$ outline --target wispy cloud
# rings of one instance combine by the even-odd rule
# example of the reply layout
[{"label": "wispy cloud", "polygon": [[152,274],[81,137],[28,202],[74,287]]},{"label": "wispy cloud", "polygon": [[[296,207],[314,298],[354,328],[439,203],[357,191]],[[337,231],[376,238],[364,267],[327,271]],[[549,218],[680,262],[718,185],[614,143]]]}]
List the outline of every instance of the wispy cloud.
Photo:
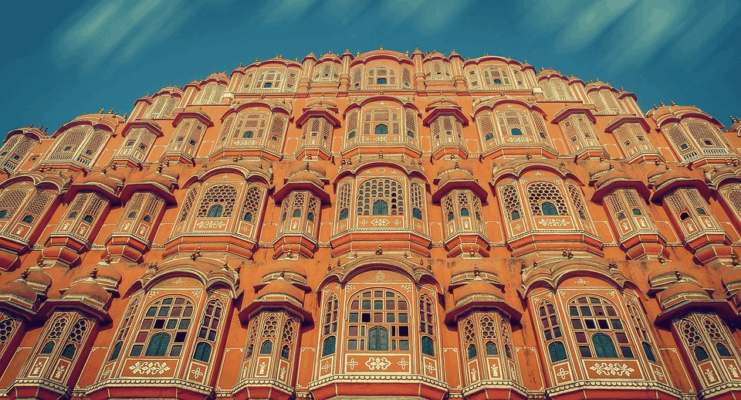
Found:
[{"label": "wispy cloud", "polygon": [[169,34],[191,14],[183,11],[188,9],[184,0],[113,0],[92,2],[88,3],[61,25],[52,49],[54,59],[61,64],[74,63],[86,70],[94,68],[102,61],[113,56],[119,61],[125,61],[136,54],[150,43],[152,38],[165,39],[163,33]]},{"label": "wispy cloud", "polygon": [[671,53],[675,60],[685,62],[692,60],[691,65],[695,65],[703,61],[705,57],[716,49],[721,41],[716,39],[722,35],[723,28],[736,17],[741,5],[737,0],[727,0],[716,3],[708,3],[714,6],[702,18],[695,22],[676,41],[675,49]]},{"label": "wispy cloud", "polygon": [[601,0],[593,3],[573,18],[573,21],[564,28],[558,37],[557,42],[560,48],[568,52],[574,52],[583,49],[593,42],[627,11],[635,4],[637,0]]}]

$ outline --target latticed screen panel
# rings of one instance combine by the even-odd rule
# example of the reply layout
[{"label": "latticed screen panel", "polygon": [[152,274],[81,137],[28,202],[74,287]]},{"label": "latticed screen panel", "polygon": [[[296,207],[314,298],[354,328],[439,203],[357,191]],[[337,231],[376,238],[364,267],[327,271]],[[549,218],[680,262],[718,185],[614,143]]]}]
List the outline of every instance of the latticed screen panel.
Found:
[{"label": "latticed screen panel", "polygon": [[15,213],[19,210],[25,199],[28,192],[28,190],[11,190],[5,189],[0,198],[0,215],[2,215],[1,219],[9,219],[13,217]]},{"label": "latticed screen panel", "polygon": [[518,220],[522,217],[522,208],[518,191],[514,183],[501,186],[499,190],[501,194],[506,215],[510,222]]},{"label": "latticed screen panel", "polygon": [[[227,218],[232,216],[238,191],[237,188],[231,185],[216,185],[209,188],[202,199],[198,210],[197,217],[220,217]],[[220,212],[216,212],[212,208],[219,205],[223,210]]]},{"label": "latticed screen panel", "polygon": [[403,184],[391,179],[382,179],[378,178],[367,180],[360,185],[358,190],[357,207],[357,215],[403,215],[405,211],[404,188]]},{"label": "latticed screen panel", "polygon": [[54,151],[50,153],[47,159],[50,161],[61,161],[72,160],[80,147],[84,144],[86,136],[94,130],[90,127],[76,127],[64,132],[62,137],[56,139],[58,142],[54,149]]},{"label": "latticed screen panel", "polygon": [[728,153],[723,139],[713,127],[706,121],[700,121],[696,122],[687,122],[686,126],[691,135],[695,138],[704,154],[724,154]]},{"label": "latticed screen panel", "polygon": [[242,208],[241,218],[244,221],[255,224],[258,218],[264,202],[264,197],[265,189],[260,186],[251,185],[247,190]]},{"label": "latticed screen panel", "polygon": [[326,61],[318,64],[315,67],[313,80],[317,82],[334,82],[338,81],[341,69],[341,65],[330,61]]},{"label": "latticed screen panel", "polygon": [[568,191],[570,195],[571,199],[573,205],[577,215],[582,222],[582,225],[584,229],[593,234],[593,229],[591,219],[587,208],[583,199],[583,196],[579,188],[572,184],[568,184]]},{"label": "latticed screen panel", "polygon": [[214,104],[218,104],[221,100],[223,93],[226,87],[215,82],[211,82],[201,89],[198,93],[195,99],[194,104],[202,104],[207,105]]},{"label": "latticed screen panel", "polygon": [[546,202],[554,206],[557,211],[557,215],[569,215],[568,208],[561,192],[556,185],[546,182],[534,182],[528,186],[528,199],[530,206],[533,215],[540,216],[550,214],[544,214],[543,205]]},{"label": "latticed screen panel", "polygon": [[477,115],[476,118],[478,123],[479,129],[484,145],[486,149],[496,146],[499,142],[499,137],[494,130],[494,126],[491,112],[486,112],[486,111]]},{"label": "latticed screen panel", "polygon": [[669,139],[674,146],[675,149],[680,155],[684,161],[690,161],[695,159],[700,156],[700,155],[694,144],[690,140],[682,127],[677,123],[672,123],[664,129]]},{"label": "latticed screen panel", "polygon": [[507,144],[521,143],[530,143],[539,142],[533,137],[535,136],[533,127],[528,117],[528,112],[524,110],[496,110],[496,117],[502,136],[503,142]]}]

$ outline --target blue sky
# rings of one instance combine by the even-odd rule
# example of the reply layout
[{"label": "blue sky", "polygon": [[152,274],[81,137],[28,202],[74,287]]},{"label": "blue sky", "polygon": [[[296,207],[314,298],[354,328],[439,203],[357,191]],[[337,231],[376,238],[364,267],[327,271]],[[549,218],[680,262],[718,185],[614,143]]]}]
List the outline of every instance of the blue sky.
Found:
[{"label": "blue sky", "polygon": [[310,52],[372,51],[380,46],[397,51],[436,50],[448,53],[453,48],[464,57],[477,57],[486,53],[527,60],[537,68],[548,66],[587,81],[597,78],[636,93],[644,111],[661,100],[698,106],[730,126],[729,115],[741,116],[741,82],[734,72],[741,70],[741,0],[523,0],[517,1],[433,0],[282,0],[255,2],[232,0],[201,1],[189,0],[76,0],[8,2],[0,19],[0,33],[3,39],[0,72],[6,87],[0,99],[0,138],[9,130],[26,125],[49,126],[49,133],[81,113],[113,108],[120,114],[130,112],[136,99],[170,84],[181,86],[216,71],[231,72],[236,66],[282,54],[287,58],[302,58]]}]

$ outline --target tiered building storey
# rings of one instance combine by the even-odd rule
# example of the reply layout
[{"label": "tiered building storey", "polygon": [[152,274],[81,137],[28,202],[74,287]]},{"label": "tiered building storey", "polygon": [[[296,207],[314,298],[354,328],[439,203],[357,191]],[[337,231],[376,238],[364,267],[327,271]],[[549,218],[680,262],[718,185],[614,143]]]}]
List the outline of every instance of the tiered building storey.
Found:
[{"label": "tiered building storey", "polygon": [[632,93],[503,57],[462,58],[458,53],[400,53],[381,49],[361,54],[310,54],[299,62],[277,57],[139,98],[129,116],[106,112],[81,115],[52,133],[30,126],[10,131],[0,152],[0,396],[12,399],[279,399],[302,398],[325,399],[738,399],[741,395],[741,360],[739,324],[741,269],[734,245],[741,245],[741,122],[734,117],[730,129],[695,106],[661,105],[643,113]]}]

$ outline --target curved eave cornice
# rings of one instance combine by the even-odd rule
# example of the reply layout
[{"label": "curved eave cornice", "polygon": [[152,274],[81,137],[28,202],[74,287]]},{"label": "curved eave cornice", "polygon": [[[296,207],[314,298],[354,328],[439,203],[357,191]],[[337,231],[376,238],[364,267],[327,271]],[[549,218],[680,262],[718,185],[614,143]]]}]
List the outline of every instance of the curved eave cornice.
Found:
[{"label": "curved eave cornice", "polygon": [[415,283],[420,284],[427,282],[432,284],[438,294],[443,294],[443,289],[439,281],[435,277],[429,269],[404,258],[392,256],[367,256],[360,258],[352,259],[341,266],[332,268],[317,286],[316,293],[321,293],[322,289],[328,284],[335,281],[344,284],[348,282],[355,276],[363,272],[370,270],[387,270],[396,272],[405,276]]},{"label": "curved eave cornice", "polygon": [[298,316],[303,324],[309,324],[313,323],[313,318],[311,313],[303,307],[301,302],[297,299],[288,295],[278,296],[280,295],[268,295],[254,300],[242,310],[238,314],[241,321],[246,323],[259,312],[265,309],[272,310],[281,309],[286,310]]},{"label": "curved eave cornice", "polygon": [[621,271],[615,268],[611,269],[607,266],[599,262],[582,259],[573,259],[552,263],[548,263],[545,265],[540,265],[535,269],[528,267],[523,273],[523,285],[517,289],[522,299],[527,298],[532,290],[538,287],[544,287],[550,290],[555,291],[566,279],[574,277],[585,277],[592,276],[612,284],[616,288],[621,290],[629,285],[639,293],[643,293],[639,287],[627,279]]},{"label": "curved eave cornice", "polygon": [[270,59],[261,61],[256,61],[244,67],[235,69],[235,71],[243,72],[245,75],[248,70],[259,68],[273,65],[274,66],[281,66],[289,68],[294,68],[301,69],[302,65],[295,61],[287,59],[279,58]]},{"label": "curved eave cornice", "polygon": [[417,107],[411,100],[412,99],[407,99],[396,96],[387,95],[383,94],[385,95],[381,95],[362,97],[358,97],[350,101],[350,102],[343,112],[343,117],[347,115],[349,111],[350,111],[356,108],[361,108],[371,103],[379,101],[391,101],[399,104],[405,107],[415,110],[418,116],[422,115],[421,111]]},{"label": "curved eave cornice", "polygon": [[471,65],[480,65],[480,64],[492,61],[498,61],[504,63],[508,65],[514,65],[521,66],[525,65],[516,60],[506,57],[500,56],[486,55],[480,57],[467,60],[464,63],[464,67]]},{"label": "curved eave cornice", "polygon": [[275,193],[273,197],[276,203],[281,203],[284,198],[290,194],[290,192],[298,190],[308,190],[321,199],[322,204],[330,204],[331,200],[330,196],[323,188],[318,186],[316,183],[309,181],[295,181],[293,182],[288,182]]},{"label": "curved eave cornice", "polygon": [[493,110],[498,106],[502,104],[517,104],[522,106],[529,110],[539,112],[543,117],[547,117],[547,114],[538,106],[536,102],[526,101],[519,98],[508,96],[501,96],[499,97],[491,97],[482,99],[477,102],[475,102],[471,116],[475,121],[475,116],[480,112],[486,110]]},{"label": "curved eave cornice", "polygon": [[296,126],[300,128],[312,117],[319,117],[323,118],[327,120],[335,127],[341,127],[341,121],[335,117],[335,113],[325,108],[315,108],[313,109],[304,109],[303,113],[296,121]]},{"label": "curved eave cornice", "polygon": [[650,128],[645,119],[636,116],[628,115],[621,115],[614,118],[609,121],[607,127],[605,128],[605,132],[610,133],[621,126],[626,123],[639,123],[645,132],[650,132]]},{"label": "curved eave cornice", "polygon": [[703,119],[715,125],[722,130],[725,126],[717,120],[717,119],[703,111],[696,108],[687,109],[687,108],[676,110],[671,106],[665,106],[650,110],[647,114],[647,116],[652,118],[656,123],[658,128],[662,129],[663,125],[672,122],[680,122],[684,119],[694,117]]},{"label": "curved eave cornice", "polygon": [[542,80],[548,80],[555,77],[564,81],[567,83],[570,82],[568,78],[562,74],[556,71],[544,71],[535,76],[539,83]]},{"label": "curved eave cornice", "polygon": [[438,202],[451,191],[457,189],[465,189],[470,190],[480,198],[482,202],[486,202],[488,194],[486,190],[481,186],[475,178],[469,179],[455,179],[444,182],[432,195],[432,202]]},{"label": "curved eave cornice", "polygon": [[144,181],[142,182],[135,182],[126,184],[120,194],[120,199],[122,203],[126,203],[136,192],[142,192],[147,191],[151,192],[165,200],[168,205],[176,205],[177,201],[174,195],[171,191],[171,188],[167,187],[160,183],[149,181]]},{"label": "curved eave cornice", "polygon": [[216,165],[204,170],[202,169],[187,180],[183,187],[187,187],[198,181],[203,181],[219,173],[234,173],[242,176],[246,180],[250,180],[251,178],[255,178],[265,184],[267,188],[272,188],[272,174],[264,169],[254,168],[250,168],[246,166],[234,163],[230,163],[223,165]]},{"label": "curved eave cornice", "polygon": [[198,111],[186,111],[178,114],[173,121],[172,124],[173,127],[177,127],[183,119],[191,118],[196,119],[208,127],[214,126],[214,124],[209,116],[205,113]]},{"label": "curved eave cornice", "polygon": [[464,315],[473,310],[478,309],[489,311],[492,309],[497,309],[502,311],[509,316],[510,320],[515,322],[519,322],[522,316],[522,312],[497,296],[489,294],[472,294],[456,302],[458,304],[446,313],[445,320],[445,324],[452,324],[456,322],[460,316]]},{"label": "curved eave cornice", "polygon": [[643,199],[647,201],[650,198],[651,194],[645,183],[641,180],[618,177],[609,179],[602,183],[598,183],[598,187],[592,197],[592,201],[601,202],[605,196],[618,189],[625,188],[634,188]]},{"label": "curved eave cornice", "polygon": [[171,86],[162,89],[154,94],[151,98],[154,99],[159,96],[163,95],[167,95],[176,96],[182,98],[184,92],[182,88]]},{"label": "curved eave cornice", "polygon": [[423,125],[427,126],[441,114],[451,114],[465,126],[469,124],[468,120],[461,110],[460,106],[451,105],[442,105],[442,104],[430,109],[428,114],[423,120]]},{"label": "curved eave cornice", "polygon": [[514,164],[504,164],[498,167],[490,184],[494,186],[501,180],[507,177],[518,179],[525,173],[531,170],[541,170],[553,172],[562,179],[570,179],[584,186],[584,184],[579,177],[569,170],[564,167],[554,165],[544,160],[528,160],[526,161],[518,161]]},{"label": "curved eave cornice", "polygon": [[406,64],[412,67],[414,66],[412,59],[402,53],[386,50],[377,50],[369,52],[363,53],[353,59],[350,64],[350,68],[360,64],[365,64],[371,61],[378,60],[384,60],[394,61],[400,64]]},{"label": "curved eave cornice", "polygon": [[13,176],[5,180],[0,183],[0,189],[4,189],[16,183],[27,181],[31,181],[34,187],[50,186],[54,187],[58,195],[60,194],[69,188],[71,182],[71,178],[57,175],[42,175],[38,173],[24,173],[24,174]]},{"label": "curved eave cornice", "polygon": [[661,201],[666,194],[676,189],[689,187],[696,188],[704,198],[706,201],[711,197],[711,192],[703,180],[696,178],[690,178],[678,177],[663,183],[658,187],[654,188],[654,192],[650,201],[657,202]]},{"label": "curved eave cornice", "polygon": [[398,163],[396,161],[389,159],[388,160],[382,159],[372,159],[374,160],[364,161],[352,166],[354,168],[342,168],[334,179],[332,183],[336,184],[343,178],[349,175],[356,176],[363,170],[369,168],[377,166],[386,166],[401,170],[409,177],[416,176],[428,183],[427,177],[422,170],[415,166],[413,167]]},{"label": "curved eave cornice", "polygon": [[596,123],[596,119],[593,113],[597,109],[591,105],[589,106],[585,105],[581,106],[568,107],[560,110],[556,113],[551,121],[552,124],[557,124],[559,123],[571,115],[576,114],[585,114],[593,124]]},{"label": "curved eave cornice", "polygon": [[114,116],[110,114],[100,114],[101,116],[99,119],[87,118],[88,116],[79,117],[74,120],[63,125],[51,135],[52,138],[56,138],[62,133],[77,126],[89,125],[96,129],[103,129],[107,131],[111,134],[115,131],[118,125],[124,122],[123,118],[119,117],[116,121],[110,121],[107,119],[103,119],[104,115]]},{"label": "curved eave cornice", "polygon": [[637,97],[634,93],[626,91],[625,92],[624,90],[619,92],[618,99],[622,100],[624,98],[630,97],[637,101]]},{"label": "curved eave cornice", "polygon": [[8,132],[6,137],[3,141],[3,143],[7,142],[10,137],[17,135],[25,135],[31,137],[39,143],[42,139],[47,137],[47,133],[38,128],[32,127],[23,127],[21,128],[15,129]]},{"label": "curved eave cornice", "polygon": [[228,86],[230,82],[230,78],[225,74],[219,74],[217,75],[213,74],[208,77],[202,81],[197,84],[198,87],[201,88],[209,83],[215,82],[220,85],[223,85]]},{"label": "curved eave cornice", "polygon": [[674,318],[684,315],[693,311],[708,312],[713,312],[726,321],[733,322],[737,318],[737,314],[727,300],[715,299],[710,299],[706,300],[687,300],[668,308],[658,315],[655,320],[656,325],[665,326],[671,323]]},{"label": "curved eave cornice", "polygon": [[275,102],[262,100],[258,98],[253,99],[249,99],[239,102],[234,103],[230,108],[221,118],[222,123],[229,115],[239,112],[248,107],[261,107],[266,108],[271,112],[276,112],[283,113],[291,119],[293,118],[291,105],[287,103]]},{"label": "curved eave cornice", "polygon": [[89,296],[83,295],[74,295],[72,296],[66,296],[60,299],[50,299],[45,302],[39,310],[38,315],[48,318],[57,309],[73,309],[82,311],[93,316],[101,322],[105,324],[113,321],[106,309],[107,304],[110,303],[110,299],[104,303]]},{"label": "curved eave cornice", "polygon": [[39,302],[37,295],[37,301],[31,302],[26,299],[19,296],[4,294],[0,294],[0,309],[5,309],[13,312],[21,316],[28,321],[34,321],[37,317],[37,313],[36,308]]},{"label": "curved eave cornice", "polygon": [[620,93],[619,91],[608,84],[603,82],[594,82],[586,85],[586,91],[587,93],[595,91],[608,90],[614,93],[618,94]]},{"label": "curved eave cornice", "polygon": [[741,183],[741,168],[723,168],[716,171],[706,172],[705,177],[706,182],[712,189],[717,190],[727,183]]},{"label": "curved eave cornice", "polygon": [[131,130],[135,128],[144,128],[155,134],[157,138],[165,136],[160,125],[152,120],[138,119],[129,123],[128,123],[122,132],[122,136],[126,137]]},{"label": "curved eave cornice", "polygon": [[96,182],[85,182],[83,183],[73,183],[65,194],[64,197],[65,202],[69,203],[73,200],[77,193],[87,191],[95,192],[105,197],[110,201],[112,205],[116,205],[120,204],[120,200],[117,194],[118,188],[113,189],[106,185]]},{"label": "curved eave cornice", "polygon": [[[126,298],[140,289],[148,291],[154,287],[158,283],[171,277],[188,277],[193,278],[200,282],[207,290],[221,287],[226,289],[233,299],[237,299],[242,295],[243,290],[239,288],[239,276],[235,270],[231,268],[224,270],[223,262],[218,262],[214,260],[206,260],[202,258],[194,262],[189,258],[182,258],[166,262],[155,270],[150,269],[145,272],[144,276],[133,283],[126,291],[124,295]],[[218,273],[214,273],[215,270],[223,270],[223,272]]]}]

